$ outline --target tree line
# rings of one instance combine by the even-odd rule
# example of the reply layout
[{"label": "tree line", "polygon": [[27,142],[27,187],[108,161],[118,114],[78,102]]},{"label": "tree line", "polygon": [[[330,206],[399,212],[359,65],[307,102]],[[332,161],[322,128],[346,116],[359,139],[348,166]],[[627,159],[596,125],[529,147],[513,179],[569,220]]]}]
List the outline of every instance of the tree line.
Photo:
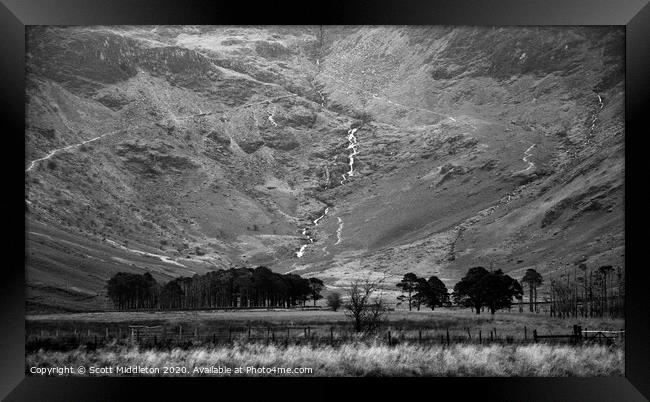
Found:
[{"label": "tree line", "polygon": [[[478,314],[486,307],[493,315],[498,309],[511,308],[513,298],[521,301],[523,296],[523,290],[519,282],[508,275],[504,274],[501,270],[490,271],[481,266],[470,268],[464,277],[454,286],[451,298],[456,305],[470,308]],[[434,275],[428,279],[418,277],[412,273],[407,273],[396,286],[404,293],[398,297],[398,301],[408,301],[409,311],[415,305],[419,311],[421,305],[425,305],[433,309],[438,306],[451,306],[449,291],[442,281]]]},{"label": "tree line", "polygon": [[549,289],[550,297],[550,315],[558,317],[620,317],[624,315],[625,284],[624,272],[620,267],[616,268],[610,265],[603,265],[596,267],[590,267],[583,261],[578,261],[571,266],[567,266],[564,270],[557,273],[551,277]]},{"label": "tree line", "polygon": [[405,293],[396,298],[401,302],[407,302],[410,312],[414,305],[419,312],[422,304],[432,309],[436,307],[448,304],[449,300],[448,290],[442,281],[435,276],[431,276],[429,279],[421,278],[412,273],[407,273],[396,286]]},{"label": "tree line", "polygon": [[175,309],[273,307],[286,308],[296,306],[304,306],[308,300],[313,300],[314,304],[322,297],[320,293],[325,286],[319,278],[303,278],[295,274],[276,274],[266,267],[261,266],[256,268],[235,268],[213,271],[203,275],[176,278],[164,284],[159,284],[150,273],[138,274],[119,272],[109,279],[107,285],[107,294],[116,309],[124,310],[137,309]]},{"label": "tree line", "polygon": [[511,308],[514,299],[518,301],[520,312],[523,311],[523,300],[524,288],[528,286],[528,306],[530,312],[540,312],[539,304],[548,305],[547,312],[552,316],[563,318],[568,317],[587,317],[622,316],[624,312],[625,279],[623,271],[619,266],[616,270],[610,265],[589,268],[583,260],[573,264],[573,270],[568,265],[565,270],[556,272],[548,277],[547,295],[542,302],[538,300],[538,289],[545,283],[543,277],[534,269],[527,269],[519,282],[500,270],[488,270],[480,266],[469,269],[465,275],[454,287],[451,294],[441,280],[433,275],[428,280],[411,273],[406,273],[396,286],[404,293],[396,298],[401,302],[408,302],[409,310],[415,307],[419,310],[422,304],[432,308],[439,306],[452,306],[452,301],[456,305],[470,308],[478,314],[486,309],[493,314],[500,309]]}]

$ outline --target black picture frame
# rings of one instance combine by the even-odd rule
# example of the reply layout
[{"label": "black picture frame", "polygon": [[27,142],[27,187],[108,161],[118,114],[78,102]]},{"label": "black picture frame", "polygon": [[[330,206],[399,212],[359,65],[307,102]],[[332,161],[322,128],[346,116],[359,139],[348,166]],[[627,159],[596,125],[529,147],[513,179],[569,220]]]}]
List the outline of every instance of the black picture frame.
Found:
[{"label": "black picture frame", "polygon": [[[0,0],[0,111],[3,115],[2,170],[6,189],[1,201],[6,239],[3,243],[5,261],[0,288],[0,396],[10,400],[106,400],[129,399],[143,389],[169,396],[176,392],[186,395],[187,388],[207,387],[213,398],[224,399],[226,394],[219,391],[226,384],[238,388],[245,399],[255,390],[270,394],[276,391],[289,396],[285,379],[254,380],[265,385],[251,387],[245,379],[205,379],[201,381],[184,378],[45,378],[25,377],[24,372],[24,234],[24,154],[24,131],[25,25],[214,24],[218,25],[321,24],[356,24],[515,25],[624,25],[626,33],[625,225],[626,229],[626,342],[624,378],[428,378],[408,381],[409,385],[458,399],[474,394],[482,400],[625,401],[647,400],[650,396],[650,315],[647,308],[647,268],[633,262],[641,260],[644,222],[634,215],[646,208],[645,198],[628,195],[635,180],[643,187],[645,176],[642,140],[648,133],[644,120],[650,94],[650,6],[647,0],[608,1],[604,0],[440,0],[414,3],[366,1],[317,3],[305,3],[296,6],[269,2],[259,5],[241,2],[126,0]],[[300,378],[292,381],[323,390],[326,379]],[[392,382],[383,380],[372,385],[370,393],[382,393]],[[349,387],[360,388],[369,383],[358,379],[342,379]],[[333,388],[325,388],[327,393],[335,392]]]}]

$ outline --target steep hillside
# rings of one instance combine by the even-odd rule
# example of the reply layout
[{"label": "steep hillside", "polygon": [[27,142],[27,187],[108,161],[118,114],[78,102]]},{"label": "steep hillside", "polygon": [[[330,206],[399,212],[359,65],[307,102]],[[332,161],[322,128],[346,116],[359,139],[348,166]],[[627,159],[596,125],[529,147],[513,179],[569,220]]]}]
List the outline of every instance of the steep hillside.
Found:
[{"label": "steep hillside", "polygon": [[438,275],[451,287],[470,265],[498,266],[517,277],[528,267],[549,273],[585,257],[589,263],[623,265],[624,128],[623,30],[611,28],[296,27],[37,27],[29,29],[26,153],[26,193],[28,302],[35,309],[84,309],[105,307],[104,282],[119,270],[150,271],[160,280],[238,265],[266,265],[279,272],[292,271],[325,279],[329,287],[344,286],[351,278],[371,274],[385,277],[388,288],[405,271]]}]

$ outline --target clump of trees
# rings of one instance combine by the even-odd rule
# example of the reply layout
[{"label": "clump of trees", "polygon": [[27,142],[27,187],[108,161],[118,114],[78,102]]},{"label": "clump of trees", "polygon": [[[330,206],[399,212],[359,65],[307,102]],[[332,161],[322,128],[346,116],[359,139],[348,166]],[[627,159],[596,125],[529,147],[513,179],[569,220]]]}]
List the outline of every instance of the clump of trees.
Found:
[{"label": "clump of trees", "polygon": [[449,303],[449,296],[447,288],[441,280],[435,276],[431,276],[428,280],[424,278],[420,278],[416,275],[408,272],[396,286],[404,293],[396,298],[401,302],[407,301],[410,312],[414,304],[419,312],[421,305],[427,306],[433,310],[438,306],[442,306]]},{"label": "clump of trees", "polygon": [[459,305],[472,308],[478,315],[483,308],[488,308],[492,316],[497,310],[511,307],[513,298],[521,301],[523,297],[523,290],[520,284],[513,278],[505,274],[499,269],[495,271],[489,271],[483,267],[478,266],[469,269],[465,276],[455,285],[453,295],[454,301]]},{"label": "clump of trees", "polygon": [[204,275],[196,275],[192,277],[180,277],[161,285],[148,273],[141,275],[121,272],[114,275],[107,283],[107,293],[116,308],[121,310],[134,309],[174,309],[272,307],[286,308],[300,305],[304,306],[309,298],[315,301],[322,298],[320,292],[323,287],[323,282],[316,278],[307,279],[295,274],[278,274],[265,267],[261,266],[256,268],[235,268],[210,272]]},{"label": "clump of trees", "polygon": [[113,301],[115,308],[123,310],[128,309],[156,308],[160,300],[159,285],[149,272],[142,275],[119,272],[109,279],[107,286],[108,290],[108,297]]}]

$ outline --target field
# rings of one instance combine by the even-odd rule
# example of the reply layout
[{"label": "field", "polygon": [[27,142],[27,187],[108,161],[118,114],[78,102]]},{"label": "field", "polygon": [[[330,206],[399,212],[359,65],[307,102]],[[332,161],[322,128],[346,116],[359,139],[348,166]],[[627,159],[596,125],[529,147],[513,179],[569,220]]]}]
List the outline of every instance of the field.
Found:
[{"label": "field", "polygon": [[[344,328],[352,326],[343,311],[317,310],[261,310],[215,311],[109,312],[33,315],[28,315],[26,325],[28,335],[59,328],[63,331],[77,330],[104,333],[107,327],[111,333],[121,327],[125,332],[129,325],[161,325],[171,330],[180,326],[203,333],[222,329],[251,326],[272,327],[310,326],[314,329]],[[494,316],[484,313],[477,315],[466,309],[442,308],[434,310],[411,311],[400,309],[388,312],[382,329],[404,330],[461,331],[466,334],[467,328],[475,332],[481,330],[485,335],[495,328],[502,335],[523,336],[525,326],[530,332],[535,328],[540,335],[549,334],[570,333],[573,325],[581,325],[583,329],[620,330],[624,329],[624,319],[592,318],[577,318],[569,320],[551,317],[547,315],[525,312],[520,314],[514,307],[511,312],[503,311],[497,312]]]},{"label": "field", "polygon": [[[596,345],[587,346],[529,345],[507,346],[497,345],[481,346],[477,345],[425,346],[406,344],[391,347],[384,345],[360,343],[350,343],[338,347],[324,346],[297,346],[279,347],[274,345],[252,344],[238,344],[228,347],[158,350],[116,347],[107,347],[93,351],[80,349],[73,352],[49,352],[41,351],[28,355],[26,361],[26,372],[31,367],[42,367],[83,366],[88,370],[101,367],[134,366],[146,368],[151,372],[137,375],[162,375],[201,376],[207,372],[196,372],[195,368],[207,369],[210,375],[370,376],[623,376],[624,354],[622,349]],[[246,373],[246,367],[263,368],[274,371],[263,373]],[[219,367],[232,369],[231,373],[209,372]],[[277,371],[281,368],[300,369],[296,374]],[[244,367],[241,373],[234,372],[237,367]],[[172,372],[165,372],[165,367],[173,367]],[[119,375],[114,372],[100,375]]]},{"label": "field", "polygon": [[[492,317],[488,314],[476,315],[468,310],[437,309],[433,311],[416,311],[398,310],[389,312],[380,330],[371,337],[358,337],[353,332],[349,320],[342,311],[311,310],[188,311],[166,312],[111,312],[27,316],[27,345],[26,368],[67,366],[104,367],[129,366],[152,367],[184,367],[188,370],[174,375],[206,375],[193,372],[194,367],[305,367],[313,370],[300,375],[329,376],[561,376],[597,376],[622,375],[624,371],[624,351],[622,338],[610,344],[572,343],[567,339],[533,341],[533,330],[540,335],[569,335],[573,325],[581,325],[584,329],[621,330],[625,327],[622,319],[586,318],[564,320],[541,314],[502,311]],[[129,325],[142,325],[159,328],[154,341],[146,336],[135,343]],[[287,374],[291,373],[260,373],[264,375]],[[236,375],[261,375],[243,372]],[[172,375],[161,371],[154,375]]]}]

